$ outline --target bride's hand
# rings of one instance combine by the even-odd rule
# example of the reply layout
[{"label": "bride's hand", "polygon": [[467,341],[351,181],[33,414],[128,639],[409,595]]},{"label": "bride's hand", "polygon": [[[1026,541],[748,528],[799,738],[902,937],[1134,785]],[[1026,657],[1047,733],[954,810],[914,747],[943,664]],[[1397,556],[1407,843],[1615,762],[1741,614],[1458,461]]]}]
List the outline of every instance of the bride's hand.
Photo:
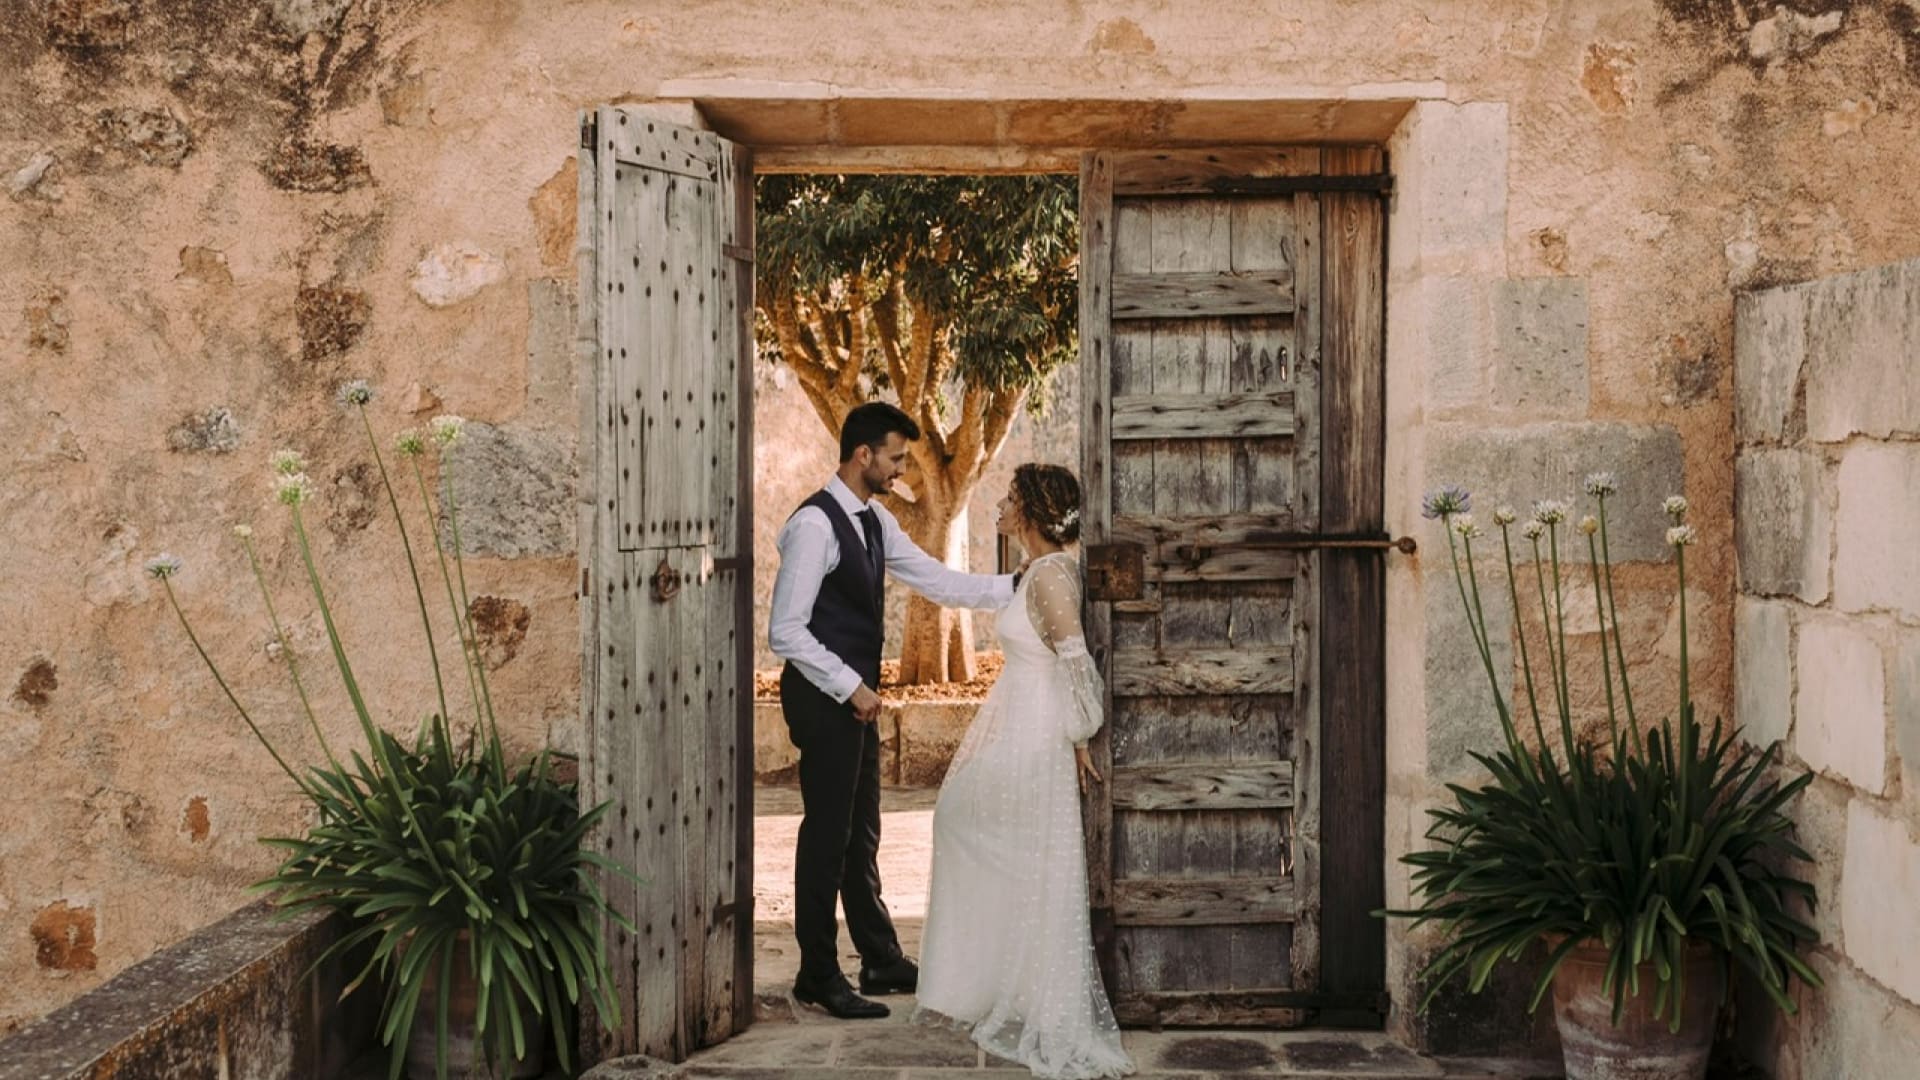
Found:
[{"label": "bride's hand", "polygon": [[1102,777],[1094,765],[1088,748],[1084,746],[1079,746],[1074,749],[1080,790],[1083,795],[1087,794],[1089,790],[1089,781],[1094,784],[1102,782]]}]

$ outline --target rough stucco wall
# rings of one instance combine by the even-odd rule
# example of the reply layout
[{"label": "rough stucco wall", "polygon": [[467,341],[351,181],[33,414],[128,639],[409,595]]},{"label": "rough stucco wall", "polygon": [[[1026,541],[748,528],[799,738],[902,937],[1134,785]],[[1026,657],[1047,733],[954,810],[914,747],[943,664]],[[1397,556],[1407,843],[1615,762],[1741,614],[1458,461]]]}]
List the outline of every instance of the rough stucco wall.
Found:
[{"label": "rough stucco wall", "polygon": [[[1452,102],[1506,102],[1501,276],[1585,279],[1588,420],[1671,427],[1684,445],[1686,486],[1700,520],[1701,694],[1718,706],[1730,698],[1731,291],[1888,261],[1920,247],[1920,205],[1897,196],[1920,163],[1915,104],[1920,52],[1910,0],[1835,0],[1754,23],[1746,5],[1699,0],[1568,5],[1544,0],[1265,4],[947,2],[903,15],[881,3],[498,3],[35,0],[0,28],[0,252],[0,353],[12,390],[0,411],[8,455],[0,495],[8,541],[0,555],[0,821],[0,1026],[41,1012],[234,906],[270,861],[253,836],[300,827],[300,813],[202,675],[138,563],[163,546],[188,559],[180,585],[211,646],[264,704],[272,731],[297,737],[227,527],[252,518],[278,581],[294,588],[287,534],[266,505],[263,460],[279,444],[302,443],[328,496],[315,518],[367,496],[355,429],[325,398],[339,378],[365,374],[386,389],[373,411],[383,429],[412,421],[415,383],[455,411],[499,427],[486,460],[522,464],[564,489],[573,425],[565,317],[576,109],[602,100],[652,98],[675,80],[728,78],[925,93],[1177,94],[1195,87],[1264,91],[1416,81]],[[577,672],[570,503],[497,522],[500,557],[476,564],[477,590],[526,606],[525,637],[495,677],[515,741],[574,740]],[[430,698],[388,523],[345,510],[316,534],[366,681],[398,721]],[[323,669],[316,624],[292,599],[300,654]]]}]

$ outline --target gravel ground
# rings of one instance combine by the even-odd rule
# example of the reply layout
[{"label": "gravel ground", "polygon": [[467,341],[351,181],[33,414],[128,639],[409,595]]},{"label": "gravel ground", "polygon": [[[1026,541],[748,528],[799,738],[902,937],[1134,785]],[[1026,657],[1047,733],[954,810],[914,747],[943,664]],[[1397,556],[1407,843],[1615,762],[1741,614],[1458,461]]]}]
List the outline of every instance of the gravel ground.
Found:
[{"label": "gravel ground", "polygon": [[[799,969],[799,955],[792,931],[795,846],[802,808],[798,786],[759,785],[756,789],[754,884],[756,932],[755,993],[785,995]],[[932,817],[937,788],[883,788],[880,864],[883,893],[907,955],[917,957],[927,903]],[[843,926],[840,934],[843,970],[856,979],[859,961]]]}]

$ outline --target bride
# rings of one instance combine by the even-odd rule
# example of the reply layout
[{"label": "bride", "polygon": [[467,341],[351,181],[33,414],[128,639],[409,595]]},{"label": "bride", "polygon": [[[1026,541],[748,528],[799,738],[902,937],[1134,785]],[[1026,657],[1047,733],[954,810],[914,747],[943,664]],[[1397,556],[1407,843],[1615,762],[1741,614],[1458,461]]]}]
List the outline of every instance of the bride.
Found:
[{"label": "bride", "polygon": [[916,1020],[950,1023],[971,1031],[974,1041],[994,1055],[1027,1065],[1037,1077],[1112,1078],[1133,1072],[1095,962],[1091,937],[1079,791],[1100,780],[1084,744],[1102,724],[1102,686],[1082,635],[1079,563],[1064,548],[1079,537],[1080,487],[1071,472],[1056,465],[1020,465],[1000,506],[999,532],[1018,541],[1029,557],[1012,602],[995,621],[1007,663],[957,751],[936,803],[929,905],[924,927]]}]

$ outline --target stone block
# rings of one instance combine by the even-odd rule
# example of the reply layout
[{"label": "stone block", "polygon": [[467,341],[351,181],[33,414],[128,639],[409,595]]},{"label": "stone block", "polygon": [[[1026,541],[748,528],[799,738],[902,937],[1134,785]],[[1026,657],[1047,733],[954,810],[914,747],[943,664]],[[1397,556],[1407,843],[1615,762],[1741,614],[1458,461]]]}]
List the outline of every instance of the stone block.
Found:
[{"label": "stone block", "polygon": [[1486,283],[1464,277],[1434,277],[1409,284],[1404,304],[1389,296],[1390,320],[1395,322],[1392,333],[1409,334],[1408,340],[1424,342],[1426,382],[1423,406],[1432,414],[1479,407],[1488,399],[1489,366],[1491,331]]},{"label": "stone block", "polygon": [[[1535,499],[1558,498],[1574,501],[1576,515],[1587,512],[1583,484],[1588,473],[1610,470],[1619,476],[1620,491],[1609,500],[1610,549],[1615,562],[1667,560],[1671,555],[1663,536],[1669,523],[1660,506],[1667,495],[1684,492],[1683,453],[1679,433],[1670,427],[1613,423],[1557,422],[1510,428],[1495,429],[1437,424],[1428,429],[1428,485],[1458,484],[1471,490],[1478,519],[1490,530],[1492,510],[1505,502],[1524,514]],[[1563,533],[1562,558],[1587,562],[1585,542],[1569,529]],[[1431,531],[1418,537],[1423,545],[1445,543]],[[1566,542],[1569,535],[1581,542]]]},{"label": "stone block", "polygon": [[1496,335],[1493,400],[1498,408],[1523,412],[1533,418],[1585,416],[1589,400],[1587,283],[1583,280],[1562,276],[1500,281],[1494,284],[1492,308]]},{"label": "stone block", "polygon": [[237,448],[240,438],[240,429],[230,409],[223,407],[213,407],[198,413],[189,415],[167,432],[167,443],[170,450],[186,453],[231,453]]},{"label": "stone block", "polygon": [[1807,1008],[1795,1024],[1799,1046],[1799,1080],[1862,1080],[1911,1076],[1920,1057],[1920,1011],[1846,963],[1817,952],[1808,959],[1826,985],[1801,997]]},{"label": "stone block", "polygon": [[452,450],[446,472],[455,485],[463,548],[467,554],[506,558],[572,555],[575,551],[575,493],[577,482],[574,440],[569,436],[468,422],[462,439]]},{"label": "stone block", "polygon": [[1920,348],[1920,259],[1834,277],[1811,286],[1806,331],[1808,354],[1806,405],[1808,437],[1820,442],[1840,442],[1857,433],[1879,438],[1895,434],[1920,434],[1920,368],[1912,360]]},{"label": "stone block", "polygon": [[[1502,747],[1502,734],[1491,688],[1473,639],[1467,614],[1450,570],[1441,565],[1427,575],[1425,609],[1427,632],[1426,676],[1427,774],[1444,782],[1471,782],[1485,777],[1484,767],[1469,755],[1473,751],[1488,752]],[[1485,607],[1496,681],[1501,695],[1511,708],[1514,703],[1513,621],[1510,606],[1496,599]]]},{"label": "stone block", "polygon": [[1802,622],[1795,658],[1798,688],[1793,707],[1796,753],[1813,768],[1836,776],[1869,793],[1881,794],[1885,787],[1886,701],[1882,653],[1879,644],[1852,620],[1831,616],[1817,616]]},{"label": "stone block", "polygon": [[1896,751],[1900,759],[1903,778],[1903,789],[1911,800],[1920,789],[1920,631],[1902,630],[1896,639],[1889,697],[1890,721],[1894,727]]},{"label": "stone block", "polygon": [[936,787],[943,781],[957,749],[979,708],[979,702],[914,702],[889,711],[897,711],[899,729],[897,783],[912,787]]},{"label": "stone block", "polygon": [[527,346],[528,370],[527,404],[521,420],[532,427],[577,429],[579,421],[579,406],[576,399],[575,326],[574,290],[570,282],[543,278],[528,282],[529,324]]},{"label": "stone block", "polygon": [[1807,351],[1806,325],[1809,288],[1804,286],[1790,286],[1737,294],[1735,308],[1735,401],[1737,438],[1742,442],[1780,440],[1787,432]]},{"label": "stone block", "polygon": [[410,275],[410,285],[417,296],[430,307],[441,308],[456,305],[476,295],[483,289],[503,279],[505,275],[505,263],[497,256],[471,244],[450,242],[438,245],[426,253]]},{"label": "stone block", "polygon": [[147,110],[125,107],[105,110],[97,115],[96,122],[101,132],[108,140],[147,164],[177,169],[192,150],[193,140],[187,125],[169,110]]},{"label": "stone block", "polygon": [[1737,601],[1735,616],[1735,720],[1747,741],[1762,748],[1789,736],[1792,718],[1792,680],[1791,623],[1787,604],[1743,597]]},{"label": "stone block", "polygon": [[1891,609],[1910,619],[1920,619],[1920,444],[1862,445],[1850,446],[1842,460],[1837,475],[1838,505],[1832,595],[1837,607],[1850,611]]},{"label": "stone block", "polygon": [[1920,935],[1920,906],[1911,901],[1920,895],[1920,848],[1902,821],[1883,815],[1865,800],[1855,799],[1848,808],[1844,885],[1841,899],[1844,951],[1863,971],[1911,1003],[1920,1004]]},{"label": "stone block", "polygon": [[1454,103],[1442,101],[1420,101],[1390,148],[1396,168],[1396,200],[1389,231],[1410,245],[1394,261],[1398,267],[1408,258],[1434,272],[1504,275],[1509,157],[1508,109],[1505,103]]},{"label": "stone block", "polygon": [[1831,517],[1825,492],[1824,465],[1817,453],[1798,450],[1754,450],[1741,454],[1735,465],[1735,537],[1740,588],[1747,593],[1769,596],[1793,596],[1815,605],[1828,598],[1831,542]]}]

